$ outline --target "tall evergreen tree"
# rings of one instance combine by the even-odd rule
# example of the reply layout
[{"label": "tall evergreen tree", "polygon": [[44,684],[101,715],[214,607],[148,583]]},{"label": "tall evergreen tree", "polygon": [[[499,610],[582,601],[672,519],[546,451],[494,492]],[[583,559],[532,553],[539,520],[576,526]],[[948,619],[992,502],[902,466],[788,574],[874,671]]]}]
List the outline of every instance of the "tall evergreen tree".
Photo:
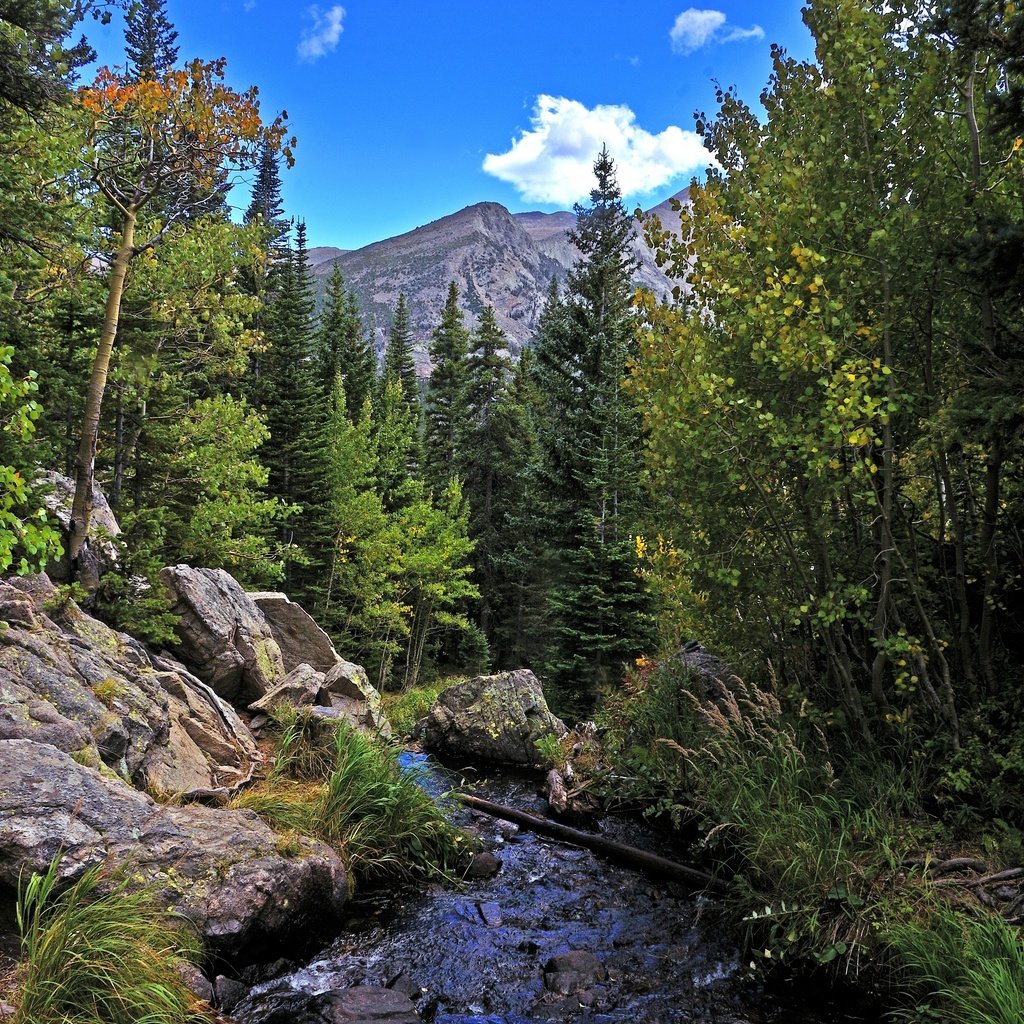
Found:
[{"label": "tall evergreen tree", "polygon": [[[423,462],[422,426],[423,415],[416,368],[412,353],[412,335],[409,308],[404,293],[399,293],[375,399],[375,429],[382,431],[394,431],[402,437],[402,443],[397,447],[387,441],[382,452],[382,457],[390,466],[391,458],[383,453],[401,450],[405,466],[400,470],[396,463],[388,473],[391,483],[387,489],[392,495],[393,500],[389,507],[394,508],[402,489],[396,485],[400,475],[405,479],[421,477]],[[402,415],[394,404],[396,395]],[[394,395],[388,395],[391,388],[395,388]]]},{"label": "tall evergreen tree", "polygon": [[464,493],[470,509],[470,534],[476,543],[473,559],[475,579],[481,590],[478,612],[479,625],[486,636],[490,637],[497,586],[496,558],[506,538],[497,511],[498,490],[507,471],[508,437],[505,433],[507,422],[500,414],[500,405],[511,371],[511,363],[505,352],[506,340],[497,323],[493,306],[486,306],[472,340],[473,346],[468,362],[467,410],[468,421],[459,460],[464,480]]},{"label": "tall evergreen tree", "polygon": [[166,0],[133,0],[128,7],[125,18],[125,46],[129,77],[134,79],[157,78],[174,67],[178,55],[177,33],[166,14]]},{"label": "tall evergreen tree", "polygon": [[328,470],[325,437],[329,409],[320,385],[313,356],[313,322],[314,300],[308,261],[305,226],[301,221],[296,229],[296,242],[278,271],[277,291],[266,313],[265,410],[270,436],[263,449],[263,458],[269,472],[268,493],[297,510],[280,539],[294,550],[285,563],[285,584],[296,598],[313,604],[318,583],[324,577],[332,542],[326,511]]},{"label": "tall evergreen tree", "polygon": [[256,180],[253,186],[250,204],[244,216],[244,224],[249,225],[260,221],[266,234],[266,243],[269,263],[282,255],[287,246],[288,222],[284,217],[284,210],[281,197],[281,183],[277,153],[269,145],[264,145],[260,155]]},{"label": "tall evergreen tree", "polygon": [[345,280],[336,262],[327,285],[324,307],[320,317],[317,341],[321,376],[326,394],[330,393],[336,378],[340,376],[343,384],[347,415],[354,424],[361,416],[364,403],[370,397],[375,376],[375,357],[363,328],[355,295],[345,287]]},{"label": "tall evergreen tree", "polygon": [[640,474],[642,439],[639,413],[622,386],[635,344],[631,278],[637,263],[630,249],[631,229],[608,152],[604,148],[593,166],[597,182],[588,207],[576,205],[577,227],[570,235],[582,256],[568,276],[566,296],[560,302],[552,291],[537,342],[537,377],[546,405],[540,438],[543,453],[541,479],[548,519],[548,536],[554,560],[549,602],[552,636],[546,658],[549,675],[584,704],[593,696],[596,686],[619,677],[623,663],[641,653],[649,635],[646,591],[637,573],[635,542],[642,505]]},{"label": "tall evergreen tree", "polygon": [[419,387],[418,378],[412,352],[412,333],[409,308],[406,296],[403,291],[398,297],[383,361],[381,380],[382,387],[388,382],[397,381],[401,385],[405,403],[411,408],[415,409],[418,420],[420,412]]},{"label": "tall evergreen tree", "polygon": [[469,333],[464,324],[464,316],[458,304],[459,295],[456,283],[451,281],[440,322],[431,335],[430,352],[433,365],[426,396],[425,411],[425,479],[437,494],[461,471],[461,451],[468,424],[467,410]]}]

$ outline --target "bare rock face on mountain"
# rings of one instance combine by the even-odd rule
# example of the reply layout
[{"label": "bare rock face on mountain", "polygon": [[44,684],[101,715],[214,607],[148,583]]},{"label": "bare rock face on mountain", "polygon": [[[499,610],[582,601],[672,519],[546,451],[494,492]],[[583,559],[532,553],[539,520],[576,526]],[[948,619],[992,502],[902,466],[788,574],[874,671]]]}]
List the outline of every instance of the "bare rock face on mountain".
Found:
[{"label": "bare rock face on mountain", "polygon": [[199,569],[186,565],[177,565],[161,569],[160,576],[173,600],[172,610],[178,617],[177,629],[181,640],[174,651],[190,669],[225,699],[243,705],[259,698],[286,673],[281,651],[262,612],[236,581],[225,570]]},{"label": "bare rock face on mountain", "polygon": [[0,739],[0,883],[13,889],[26,872],[45,872],[52,859],[61,854],[59,877],[71,879],[88,867],[109,861],[130,864],[132,873],[157,886],[160,902],[194,923],[211,953],[228,956],[257,953],[314,928],[322,929],[337,917],[347,897],[346,873],[338,856],[325,845],[299,837],[292,838],[293,849],[282,852],[278,836],[251,811],[157,804],[148,796],[95,769],[83,766],[52,745],[25,739]]},{"label": "bare rock face on mountain", "polygon": [[[349,286],[356,294],[368,326],[374,331],[378,350],[383,349],[399,293],[404,292],[409,302],[416,358],[421,375],[429,373],[427,346],[430,334],[439,321],[449,282],[455,280],[460,292],[460,304],[471,328],[486,305],[494,305],[497,323],[507,337],[510,351],[515,354],[534,337],[552,277],[562,282],[580,255],[565,234],[575,226],[575,215],[569,212],[512,214],[498,203],[480,203],[401,235],[348,252],[336,250],[332,259],[323,248],[313,271],[322,286],[337,262]],[[670,293],[673,283],[665,276],[644,240],[639,222],[634,231],[632,246],[639,263],[634,283],[651,289],[659,297]],[[672,229],[679,221],[664,203],[654,211],[660,212],[663,226]]]},{"label": "bare rock face on mountain", "polygon": [[248,776],[258,757],[257,744],[234,712],[212,690],[179,665],[152,658],[138,642],[86,614],[60,594],[45,575],[0,581],[0,614],[9,625],[0,632],[0,739],[25,739],[50,744],[85,764],[106,770],[129,782],[152,791],[177,794],[229,788]]},{"label": "bare rock face on mountain", "polygon": [[442,754],[507,764],[534,765],[540,760],[534,742],[545,736],[562,736],[567,732],[565,724],[549,711],[539,680],[530,670],[520,669],[488,676],[479,676],[442,691],[428,714],[416,727],[416,734],[427,748]]}]

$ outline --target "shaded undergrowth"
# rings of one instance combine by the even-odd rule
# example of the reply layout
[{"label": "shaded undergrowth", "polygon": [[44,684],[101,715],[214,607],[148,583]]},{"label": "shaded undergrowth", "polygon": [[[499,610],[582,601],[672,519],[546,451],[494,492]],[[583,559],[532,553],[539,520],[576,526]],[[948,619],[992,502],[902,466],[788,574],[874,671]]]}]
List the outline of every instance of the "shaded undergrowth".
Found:
[{"label": "shaded undergrowth", "polygon": [[922,812],[925,783],[921,766],[911,758],[864,756],[848,749],[838,757],[810,718],[787,713],[773,692],[733,677],[727,684],[692,674],[679,662],[641,664],[626,689],[607,698],[601,722],[606,755],[613,767],[596,780],[609,801],[639,807],[698,837],[694,849],[733,876],[724,911],[744,937],[753,968],[782,964],[825,969],[888,988],[906,1020],[992,1022],[1024,1021],[1024,953],[1017,930],[978,906],[956,905],[939,898],[926,873],[927,851],[950,840],[941,823]]}]

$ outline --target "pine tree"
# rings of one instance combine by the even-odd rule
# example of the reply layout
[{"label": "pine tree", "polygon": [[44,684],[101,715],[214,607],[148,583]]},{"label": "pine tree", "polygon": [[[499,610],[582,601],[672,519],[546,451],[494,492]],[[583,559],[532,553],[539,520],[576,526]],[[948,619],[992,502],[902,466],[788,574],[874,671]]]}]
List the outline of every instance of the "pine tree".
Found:
[{"label": "pine tree", "polygon": [[552,559],[549,596],[551,640],[546,656],[548,675],[585,705],[598,686],[619,676],[623,662],[640,654],[649,635],[646,592],[637,572],[635,541],[643,500],[640,478],[642,438],[639,414],[622,386],[634,346],[631,276],[637,265],[630,248],[631,229],[607,150],[603,150],[593,166],[597,182],[588,207],[576,205],[577,226],[570,236],[582,255],[569,275],[564,300],[552,289],[537,341],[537,379],[545,404],[540,439],[542,450],[541,479]]},{"label": "pine tree", "polygon": [[360,417],[364,403],[370,397],[374,381],[376,367],[374,354],[364,332],[355,295],[346,289],[344,278],[336,262],[328,280],[324,307],[320,317],[317,341],[321,377],[326,395],[330,393],[336,377],[340,376],[343,384],[347,415],[353,423]]},{"label": "pine tree", "polygon": [[266,313],[265,408],[270,437],[263,448],[263,459],[269,472],[268,494],[295,508],[295,514],[279,539],[294,551],[285,564],[285,583],[293,597],[312,605],[329,557],[332,541],[326,513],[328,468],[325,436],[329,405],[323,396],[313,357],[313,320],[314,300],[308,263],[305,224],[298,223],[295,244],[278,270],[277,291]]},{"label": "pine tree", "polygon": [[420,414],[419,383],[412,351],[412,333],[408,303],[404,292],[399,294],[395,309],[382,367],[381,384],[396,381],[401,385],[405,403],[409,408],[415,409],[418,420]]},{"label": "pine tree", "polygon": [[[389,440],[385,445],[385,451],[389,453],[401,449],[404,463],[401,469],[396,464],[389,471],[387,492],[392,496],[388,500],[389,508],[395,509],[403,500],[399,479],[419,478],[423,464],[422,423],[423,418],[417,373],[412,354],[412,336],[408,304],[404,294],[400,292],[396,306],[375,399],[375,429],[392,431],[401,436],[401,444],[397,447]],[[395,395],[401,408],[401,416],[395,404]],[[384,459],[391,465],[390,455]],[[388,394],[393,387],[395,394]]]},{"label": "pine tree", "polygon": [[250,204],[244,216],[244,224],[250,225],[260,221],[266,234],[265,241],[268,251],[268,262],[272,263],[283,255],[286,248],[289,225],[284,216],[281,194],[281,183],[277,154],[269,145],[263,145],[256,180],[253,186]]},{"label": "pine tree", "polygon": [[457,285],[451,281],[439,324],[433,332],[430,347],[433,368],[430,376],[425,405],[425,479],[437,494],[461,471],[461,451],[467,428],[468,370],[469,333],[464,324],[464,316],[458,304],[459,297]]},{"label": "pine tree", "polygon": [[[492,609],[488,638],[497,668],[541,665],[547,632],[546,598],[547,588],[545,545],[546,522],[543,515],[543,494],[538,485],[537,467],[540,460],[538,433],[543,403],[537,384],[534,349],[525,347],[494,413],[495,432],[500,441],[499,477],[495,482],[492,514],[496,532],[490,547],[489,577],[484,580],[482,594]],[[486,546],[488,541],[482,537],[479,543]]]},{"label": "pine tree", "polygon": [[128,7],[125,18],[125,46],[129,77],[135,79],[156,79],[174,67],[178,55],[177,33],[166,14],[166,0],[134,0]]},{"label": "pine tree", "polygon": [[468,421],[459,460],[464,480],[464,493],[470,509],[470,534],[476,545],[473,558],[474,577],[482,592],[477,612],[480,627],[488,638],[492,631],[494,603],[498,581],[495,562],[501,548],[506,541],[496,506],[504,475],[507,471],[508,437],[505,432],[506,423],[500,414],[500,405],[511,371],[511,364],[505,352],[506,340],[496,321],[493,306],[486,306],[473,337],[473,348],[468,361],[467,407]]}]

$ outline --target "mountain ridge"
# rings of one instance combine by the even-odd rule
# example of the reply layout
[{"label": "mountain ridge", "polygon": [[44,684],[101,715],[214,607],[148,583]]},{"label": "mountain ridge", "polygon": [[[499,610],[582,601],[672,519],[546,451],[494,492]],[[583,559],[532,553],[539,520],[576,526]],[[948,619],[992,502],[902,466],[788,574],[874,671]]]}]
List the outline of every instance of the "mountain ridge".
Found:
[{"label": "mountain ridge", "polygon": [[[473,328],[486,305],[494,305],[497,322],[507,337],[509,350],[515,356],[534,335],[552,277],[562,283],[580,254],[566,236],[577,220],[570,211],[512,213],[499,203],[484,200],[409,231],[350,251],[318,246],[310,266],[320,295],[336,263],[340,268],[348,286],[357,296],[367,328],[372,332],[377,352],[383,352],[399,292],[404,292],[409,303],[414,353],[420,375],[429,373],[428,338],[439,320],[450,281],[455,280],[468,327]],[[634,281],[661,296],[670,292],[673,283],[661,272],[637,222],[631,244],[639,264]],[[659,214],[670,210],[668,199],[652,209]],[[686,203],[688,189],[672,197]]]}]

